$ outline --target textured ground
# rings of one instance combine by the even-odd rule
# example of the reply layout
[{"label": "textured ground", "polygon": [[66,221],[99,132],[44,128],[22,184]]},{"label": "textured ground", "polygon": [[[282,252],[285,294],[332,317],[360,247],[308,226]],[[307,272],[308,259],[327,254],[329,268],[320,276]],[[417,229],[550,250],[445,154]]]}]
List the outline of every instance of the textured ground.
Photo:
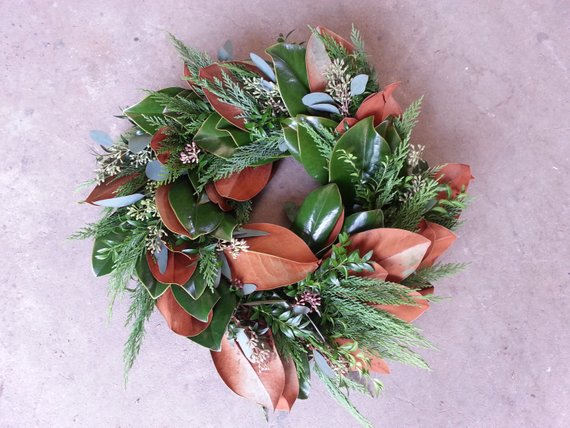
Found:
[{"label": "textured ground", "polygon": [[[2,246],[0,317],[0,427],[174,427],[266,427],[257,407],[231,393],[213,371],[208,352],[169,332],[159,315],[152,316],[144,348],[126,390],[123,386],[121,352],[127,332],[123,327],[125,304],[121,302],[108,322],[105,281],[92,278],[89,265],[90,243],[65,241],[68,234],[97,217],[97,210],[77,203],[76,185],[90,176],[93,166],[87,131],[100,128],[116,135],[124,124],[111,116],[141,97],[140,88],[154,89],[179,83],[180,64],[166,37],[169,30],[188,43],[212,51],[231,38],[240,57],[262,49],[279,33],[296,28],[298,39],[307,37],[306,24],[321,24],[347,35],[352,21],[360,26],[383,82],[403,81],[398,97],[404,105],[425,93],[425,108],[414,141],[428,145],[429,161],[471,163],[477,179],[471,188],[476,200],[465,216],[467,223],[446,260],[472,261],[469,271],[439,285],[440,293],[452,297],[424,315],[418,322],[440,350],[426,353],[433,369],[430,373],[396,365],[385,381],[387,393],[380,400],[355,399],[364,412],[379,427],[562,427],[570,425],[569,247],[568,243],[570,119],[570,3],[556,0],[464,1],[279,1],[62,1],[0,1],[0,116],[2,123],[0,185]],[[352,419],[317,385],[309,402],[298,402],[293,415],[275,418],[274,427],[354,427]],[[286,196],[300,199],[311,184],[302,171],[289,164],[275,177],[273,203]],[[266,199],[266,219],[278,216]]]}]

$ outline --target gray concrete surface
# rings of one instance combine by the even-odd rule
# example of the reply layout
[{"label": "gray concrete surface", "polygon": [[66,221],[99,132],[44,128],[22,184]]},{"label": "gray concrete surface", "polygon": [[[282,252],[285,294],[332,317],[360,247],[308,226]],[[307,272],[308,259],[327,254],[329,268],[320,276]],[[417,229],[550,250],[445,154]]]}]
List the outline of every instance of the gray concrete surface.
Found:
[{"label": "gray concrete surface", "polygon": [[[120,301],[110,322],[107,317],[106,282],[90,276],[89,242],[67,242],[66,237],[83,224],[97,218],[97,209],[75,203],[83,194],[73,192],[78,183],[90,177],[95,162],[90,155],[88,130],[100,128],[116,135],[125,125],[111,116],[141,97],[140,88],[154,89],[179,83],[180,64],[165,35],[169,30],[188,43],[212,52],[227,39],[232,39],[241,57],[270,43],[277,34],[296,28],[299,39],[307,36],[306,24],[321,24],[347,35],[352,21],[360,26],[383,83],[402,80],[399,99],[405,104],[425,93],[425,107],[414,141],[428,146],[428,158],[434,162],[452,161],[470,163],[477,178],[471,189],[476,200],[465,216],[467,222],[446,260],[472,261],[470,270],[440,284],[439,292],[450,297],[421,318],[419,324],[440,350],[426,353],[433,369],[429,373],[397,365],[385,380],[386,392],[380,400],[354,399],[377,427],[570,427],[569,228],[570,2],[553,0],[411,1],[233,1],[4,1],[0,1],[1,230],[0,367],[0,427],[267,427],[257,407],[228,391],[214,371],[207,351],[171,333],[159,315],[152,316],[144,348],[126,390],[123,386],[121,352],[127,332],[122,326],[126,305]],[[353,427],[355,422],[316,384],[311,400],[297,404],[292,415],[275,418],[274,427]],[[300,198],[311,185],[301,170],[288,163],[272,185],[283,195]],[[266,218],[278,216],[264,200]]]}]

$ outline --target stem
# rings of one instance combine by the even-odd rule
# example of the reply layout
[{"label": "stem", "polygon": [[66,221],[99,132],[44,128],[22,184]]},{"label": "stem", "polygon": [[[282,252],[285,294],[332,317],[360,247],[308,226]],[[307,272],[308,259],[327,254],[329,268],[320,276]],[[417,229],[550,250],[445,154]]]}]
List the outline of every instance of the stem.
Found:
[{"label": "stem", "polygon": [[241,305],[246,306],[250,306],[267,305],[277,303],[287,303],[283,300],[279,299],[276,299],[272,300],[263,300],[251,302],[242,303]]}]

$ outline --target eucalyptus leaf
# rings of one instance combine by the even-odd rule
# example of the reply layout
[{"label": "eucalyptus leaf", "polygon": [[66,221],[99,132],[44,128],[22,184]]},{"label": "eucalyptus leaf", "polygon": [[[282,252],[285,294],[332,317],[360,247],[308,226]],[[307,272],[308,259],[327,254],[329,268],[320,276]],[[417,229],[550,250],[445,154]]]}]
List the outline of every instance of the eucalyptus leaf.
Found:
[{"label": "eucalyptus leaf", "polygon": [[367,83],[368,83],[369,77],[368,75],[364,74],[359,74],[352,79],[351,82],[350,86],[351,96],[356,96],[360,95],[365,92]]},{"label": "eucalyptus leaf", "polygon": [[109,135],[106,132],[98,130],[91,130],[89,133],[91,139],[101,146],[105,147],[106,148],[110,147],[113,145],[113,141]]},{"label": "eucalyptus leaf", "polygon": [[136,193],[127,196],[123,196],[107,199],[105,199],[93,202],[96,205],[104,207],[113,208],[119,208],[128,206],[133,204],[144,198],[144,194]]},{"label": "eucalyptus leaf", "polygon": [[221,274],[226,278],[231,281],[232,280],[232,276],[231,269],[230,270],[229,264],[225,255],[222,251],[218,254],[218,258],[221,263]]},{"label": "eucalyptus leaf", "polygon": [[333,98],[329,94],[322,92],[315,92],[305,95],[302,99],[303,104],[309,107],[311,107],[316,104],[322,104],[320,103],[329,104],[334,104],[335,102]]},{"label": "eucalyptus leaf", "polygon": [[163,244],[161,241],[160,248],[152,254],[155,259],[159,268],[159,272],[163,275],[166,271],[167,266],[168,262],[168,251],[164,243]]},{"label": "eucalyptus leaf", "polygon": [[141,131],[138,131],[137,134],[132,137],[128,140],[128,149],[133,153],[139,153],[146,149],[149,145],[153,136],[146,134]]},{"label": "eucalyptus leaf", "polygon": [[309,313],[310,312],[310,308],[305,306],[299,305],[297,305],[293,307],[293,313],[297,314],[298,315],[305,315]]},{"label": "eucalyptus leaf", "polygon": [[276,77],[274,72],[273,70],[268,64],[265,60],[258,55],[254,53],[250,53],[250,57],[255,66],[270,80],[274,83],[276,81]]},{"label": "eucalyptus leaf", "polygon": [[148,179],[155,181],[163,181],[167,179],[169,175],[169,171],[166,165],[162,164],[159,160],[156,159],[151,161],[146,165],[145,169],[145,173]]},{"label": "eucalyptus leaf", "polygon": [[217,57],[219,61],[229,61],[233,59],[234,52],[233,47],[231,40],[227,40],[222,47],[219,48],[217,53]]},{"label": "eucalyptus leaf", "polygon": [[335,106],[330,104],[314,104],[310,106],[311,109],[317,111],[321,111],[333,114],[340,114],[340,113],[339,109]]},{"label": "eucalyptus leaf", "polygon": [[250,346],[249,343],[249,339],[244,330],[245,329],[238,329],[238,330],[235,336],[236,341],[239,345],[239,346],[245,357],[251,360],[251,359],[253,355],[253,351]]},{"label": "eucalyptus leaf", "polygon": [[335,378],[336,376],[334,372],[324,357],[319,351],[315,350],[313,350],[313,358],[316,364],[323,374],[330,378]]},{"label": "eucalyptus leaf", "polygon": [[254,284],[243,284],[242,290],[242,294],[245,296],[250,294],[256,291],[257,290],[257,286]]}]

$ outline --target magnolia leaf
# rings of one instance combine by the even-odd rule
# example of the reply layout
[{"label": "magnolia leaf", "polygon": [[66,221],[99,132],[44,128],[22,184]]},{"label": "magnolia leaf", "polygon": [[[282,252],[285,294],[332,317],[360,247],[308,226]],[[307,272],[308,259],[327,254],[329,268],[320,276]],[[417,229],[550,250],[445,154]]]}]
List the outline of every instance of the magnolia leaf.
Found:
[{"label": "magnolia leaf", "polygon": [[196,256],[184,254],[186,253],[167,250],[167,263],[165,272],[161,272],[158,264],[151,252],[146,252],[146,257],[149,268],[154,277],[160,282],[167,284],[173,284],[182,285],[186,284],[196,269]]},{"label": "magnolia leaf", "polygon": [[109,135],[106,132],[98,130],[91,130],[89,133],[91,139],[101,146],[107,148],[112,146],[113,145],[113,141]]},{"label": "magnolia leaf", "polygon": [[355,213],[347,217],[344,223],[343,232],[350,234],[372,229],[383,227],[384,223],[384,217],[381,209],[374,209],[376,210],[364,211]]},{"label": "magnolia leaf", "polygon": [[116,194],[120,187],[121,187],[133,180],[137,178],[139,175],[138,173],[127,176],[119,177],[110,177],[101,183],[96,186],[84,201],[93,205],[98,201],[115,198],[117,196]]},{"label": "magnolia leaf", "polygon": [[169,284],[164,284],[156,280],[152,274],[149,267],[145,254],[143,253],[137,260],[135,268],[135,272],[138,279],[143,285],[151,297],[151,298],[156,299],[162,295],[169,287]]},{"label": "magnolia leaf", "polygon": [[[350,368],[353,370],[358,370],[359,367],[368,369],[371,371],[382,374],[389,374],[390,370],[388,365],[382,358],[378,357],[367,351],[356,346],[354,350],[350,351],[355,358],[355,364]],[[358,345],[352,340],[343,338],[339,338],[334,340],[339,346]],[[370,364],[366,364],[365,359],[368,359],[369,363]]]},{"label": "magnolia leaf", "polygon": [[92,253],[92,269],[96,277],[105,276],[113,271],[114,264],[113,253],[112,251],[113,247],[123,241],[125,237],[124,234],[115,233],[111,233],[106,235],[95,238]]},{"label": "magnolia leaf", "polygon": [[168,161],[171,152],[163,152],[160,150],[162,146],[163,141],[168,137],[168,133],[167,135],[168,128],[163,127],[158,130],[153,136],[150,143],[150,146],[157,158],[161,163],[166,164]]},{"label": "magnolia leaf", "polygon": [[149,145],[153,136],[146,134],[139,130],[138,130],[135,135],[128,140],[128,149],[133,153],[139,153],[146,149]]},{"label": "magnolia leaf", "polygon": [[167,179],[169,175],[169,169],[158,160],[153,160],[146,164],[145,170],[145,174],[147,178],[153,181],[163,181]]},{"label": "magnolia leaf", "polygon": [[264,236],[245,238],[249,247],[247,251],[242,251],[237,258],[226,257],[234,278],[240,279],[244,283],[256,284],[258,290],[268,290],[292,284],[305,278],[308,273],[316,269],[318,261],[304,241],[288,229],[276,225],[264,223],[245,224],[245,228],[263,231],[269,234]]},{"label": "magnolia leaf", "polygon": [[291,228],[292,231],[298,235],[304,240],[314,253],[317,253],[324,248],[343,211],[342,199],[340,193],[336,184],[332,183],[313,190],[305,199],[299,210]]},{"label": "magnolia leaf", "polygon": [[195,336],[199,334],[207,328],[212,318],[212,312],[209,313],[208,321],[202,322],[188,314],[176,300],[172,291],[172,285],[167,291],[158,298],[156,305],[166,321],[171,330],[180,335],[188,337]]},{"label": "magnolia leaf", "polygon": [[284,211],[288,219],[292,222],[294,221],[296,217],[300,207],[294,202],[292,201],[286,201],[283,206]]},{"label": "magnolia leaf", "polygon": [[[152,135],[158,131],[159,127],[156,123],[151,122],[149,119],[154,118],[164,118],[164,107],[153,95],[149,95],[138,103],[124,110],[124,114],[141,129],[147,133]],[[173,97],[188,90],[176,87],[171,87],[160,90],[159,92],[167,95]]]},{"label": "magnolia leaf", "polygon": [[189,237],[191,236],[178,218],[171,205],[168,197],[172,184],[159,186],[156,191],[155,197],[157,210],[162,221],[168,230],[177,234]]},{"label": "magnolia leaf", "polygon": [[125,207],[133,204],[144,198],[144,194],[137,193],[126,196],[122,196],[109,199],[104,199],[96,201],[92,204],[104,207],[115,208]]},{"label": "magnolia leaf", "polygon": [[236,238],[243,238],[259,236],[265,236],[269,233],[262,231],[249,229],[241,228],[237,230],[236,230],[233,235]]},{"label": "magnolia leaf", "polygon": [[[451,189],[451,199],[456,198],[458,194],[467,190],[470,182],[474,178],[472,175],[470,166],[465,164],[446,164],[436,173],[436,178],[440,183],[449,185]],[[448,196],[446,192],[440,192],[437,199],[448,199]]]},{"label": "magnolia leaf", "polygon": [[286,378],[283,365],[272,342],[271,355],[266,363],[267,369],[263,370],[249,361],[236,341],[230,342],[225,336],[222,340],[220,352],[211,352],[214,364],[220,376],[229,388],[242,397],[247,398],[271,410],[276,408],[285,388]]},{"label": "magnolia leaf", "polygon": [[375,126],[380,124],[382,122],[389,116],[399,116],[402,114],[402,110],[391,94],[399,87],[399,82],[395,82],[385,87],[383,91],[372,94],[364,100],[358,109],[355,115],[356,119],[361,120],[368,117],[373,117]]},{"label": "magnolia leaf", "polygon": [[217,53],[217,57],[219,61],[228,61],[233,59],[233,45],[231,41],[232,40],[227,40],[222,47],[219,48]]},{"label": "magnolia leaf", "polygon": [[336,376],[334,372],[322,354],[316,350],[313,350],[313,358],[315,363],[321,371],[323,374],[332,379],[336,378]]},{"label": "magnolia leaf", "polygon": [[314,104],[310,106],[311,109],[317,111],[321,111],[333,114],[340,114],[339,110],[336,106],[328,104]]},{"label": "magnolia leaf", "polygon": [[421,235],[401,229],[385,228],[379,228],[358,233],[350,237],[350,249],[353,251],[357,249],[362,256],[372,250],[372,261],[377,263],[388,272],[388,281],[399,282],[413,273],[417,269],[428,249],[431,243],[428,239]]},{"label": "magnolia leaf", "polygon": [[295,118],[287,118],[282,120],[281,124],[284,138],[284,143],[292,157],[301,163],[300,157],[299,144],[297,135],[298,125],[299,121]]},{"label": "magnolia leaf", "polygon": [[350,88],[351,96],[356,96],[360,95],[365,92],[367,83],[368,83],[369,77],[368,75],[364,74],[359,74],[352,79],[351,82]]},{"label": "magnolia leaf", "polygon": [[413,298],[415,302],[415,305],[380,305],[376,304],[372,305],[377,309],[382,310],[404,321],[411,323],[424,313],[429,307],[429,302],[418,292],[410,289],[409,296]]},{"label": "magnolia leaf", "polygon": [[323,92],[313,92],[304,96],[302,99],[303,104],[311,108],[313,105],[322,103],[327,104],[335,104],[335,100],[328,94]]},{"label": "magnolia leaf", "polygon": [[219,157],[228,158],[234,153],[237,148],[235,141],[229,133],[217,128],[221,118],[220,114],[212,113],[202,124],[194,136],[193,141],[202,149]]},{"label": "magnolia leaf", "polygon": [[297,132],[299,152],[299,160],[309,175],[322,184],[328,183],[328,177],[329,159],[323,156],[318,147],[317,143],[306,128],[308,126],[312,127],[318,134],[318,128],[323,128],[332,132],[336,126],[336,122],[329,119],[315,116],[298,115],[296,119],[298,120],[299,124],[297,128]]},{"label": "magnolia leaf", "polygon": [[274,82],[276,81],[276,77],[274,72],[272,68],[267,64],[267,62],[258,55],[254,53],[250,53],[250,58],[254,64],[270,81]]},{"label": "magnolia leaf", "polygon": [[207,195],[210,201],[218,205],[221,210],[225,212],[233,211],[231,210],[235,209],[229,204],[227,200],[220,195],[217,191],[213,183],[206,183],[205,190]]},{"label": "magnolia leaf", "polygon": [[305,64],[305,48],[301,45],[285,43],[277,43],[266,50],[273,60],[277,82],[281,96],[291,116],[306,112],[306,107],[302,102],[302,97],[309,93],[308,84],[307,72]]},{"label": "magnolia leaf", "polygon": [[285,375],[285,385],[282,393],[276,408],[276,410],[290,411],[299,395],[299,381],[295,364],[292,359],[286,360],[287,359],[282,359]]},{"label": "magnolia leaf", "polygon": [[[308,399],[311,387],[310,378],[310,366],[307,354],[302,353],[299,357],[300,362],[303,366],[303,370],[298,372],[299,390],[298,399]],[[299,363],[299,361],[296,362]]]},{"label": "magnolia leaf", "polygon": [[420,224],[420,229],[419,234],[425,237],[431,241],[431,244],[426,253],[419,267],[425,267],[432,266],[439,257],[453,244],[456,239],[456,236],[453,232],[441,225],[424,220]]},{"label": "magnolia leaf", "polygon": [[271,176],[272,163],[256,167],[248,167],[237,173],[235,173],[226,178],[214,182],[215,188],[219,195],[226,198],[238,201],[246,201],[251,199],[259,193],[267,184]]},{"label": "magnolia leaf", "polygon": [[[336,144],[333,150],[329,166],[329,177],[331,182],[336,182],[342,195],[344,204],[349,207],[354,203],[355,193],[355,183],[365,177],[372,176],[380,164],[382,157],[390,154],[391,152],[387,142],[374,130],[372,118],[367,118],[357,123],[342,135]],[[349,155],[352,159],[346,159]]]},{"label": "magnolia leaf", "polygon": [[[187,283],[182,286],[185,292],[189,294],[191,298],[195,299],[199,299],[208,287],[208,284],[206,279],[199,269],[196,269]],[[221,268],[218,269],[217,277],[213,285],[215,287],[217,287],[219,283],[221,275]]]},{"label": "magnolia leaf", "polygon": [[190,338],[193,341],[214,351],[219,351],[221,348],[221,343],[223,338],[226,333],[229,322],[232,316],[237,303],[236,296],[230,292],[228,282],[224,282],[219,288],[220,299],[213,310],[213,316],[207,329],[206,329],[198,335]]},{"label": "magnolia leaf", "polygon": [[199,298],[195,299],[189,295],[183,287],[172,285],[171,288],[174,297],[180,306],[189,314],[200,321],[207,322],[212,315],[211,311],[221,296],[216,291],[206,290]]}]

